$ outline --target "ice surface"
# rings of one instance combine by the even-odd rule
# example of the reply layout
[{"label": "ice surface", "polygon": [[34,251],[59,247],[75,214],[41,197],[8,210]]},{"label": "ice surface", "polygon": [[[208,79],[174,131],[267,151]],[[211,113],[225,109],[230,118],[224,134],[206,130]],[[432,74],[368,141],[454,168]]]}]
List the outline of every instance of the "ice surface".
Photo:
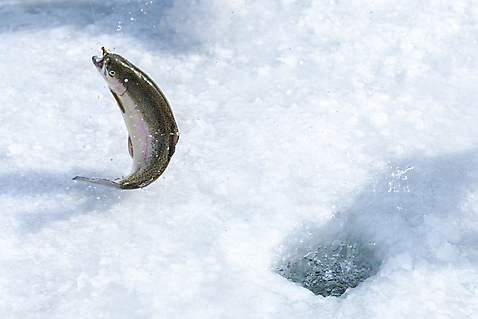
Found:
[{"label": "ice surface", "polygon": [[[0,4],[1,103],[0,182],[0,313],[7,318],[473,318],[477,312],[478,180],[477,38],[478,4],[472,1],[246,1],[44,1],[7,0]],[[91,56],[100,54],[102,46],[122,55],[150,75],[164,91],[173,108],[181,136],[170,165],[161,178],[143,190],[126,192],[71,181],[75,175],[115,178],[127,174],[132,164],[127,149],[127,132],[116,103],[91,62]],[[325,247],[347,242],[367,249],[362,261],[371,261],[377,272],[339,297],[322,297],[277,273],[277,268]]]}]

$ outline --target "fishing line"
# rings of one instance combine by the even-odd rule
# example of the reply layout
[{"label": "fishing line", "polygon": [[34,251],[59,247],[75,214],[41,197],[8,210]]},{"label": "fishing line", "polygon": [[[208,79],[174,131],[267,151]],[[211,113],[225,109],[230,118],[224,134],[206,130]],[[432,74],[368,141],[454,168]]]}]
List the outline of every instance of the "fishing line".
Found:
[{"label": "fishing line", "polygon": [[89,0],[90,4],[90,5],[94,19],[95,23],[95,29],[96,29],[99,36],[101,36],[100,31],[99,33],[99,29],[97,25],[97,22],[93,7],[92,2],[92,0]]}]

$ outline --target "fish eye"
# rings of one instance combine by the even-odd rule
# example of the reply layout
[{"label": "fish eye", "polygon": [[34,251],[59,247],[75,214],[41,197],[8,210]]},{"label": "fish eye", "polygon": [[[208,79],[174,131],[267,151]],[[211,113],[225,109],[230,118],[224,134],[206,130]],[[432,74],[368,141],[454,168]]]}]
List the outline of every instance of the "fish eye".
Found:
[{"label": "fish eye", "polygon": [[116,73],[114,70],[110,70],[112,71],[109,71],[109,75],[113,77]]}]

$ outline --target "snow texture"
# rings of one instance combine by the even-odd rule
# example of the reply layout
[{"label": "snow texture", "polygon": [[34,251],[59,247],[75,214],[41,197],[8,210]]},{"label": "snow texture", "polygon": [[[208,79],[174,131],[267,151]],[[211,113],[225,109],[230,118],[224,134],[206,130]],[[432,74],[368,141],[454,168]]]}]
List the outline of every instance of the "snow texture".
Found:
[{"label": "snow texture", "polygon": [[[0,143],[0,311],[2,318],[471,318],[478,314],[478,104],[478,1],[293,1],[289,0],[233,1],[216,0],[150,1],[47,1],[7,0],[0,3],[1,108]],[[168,97],[182,135],[170,164],[161,178],[143,190],[123,191],[71,181],[76,175],[114,179],[130,172],[126,129],[115,101],[90,60],[101,52],[102,46],[127,58],[154,79]],[[328,276],[314,277],[308,266],[330,273],[336,260],[358,273],[368,267],[373,270],[352,283],[346,272],[339,276],[343,286],[326,298],[300,285],[305,278],[326,283]],[[292,272],[292,281],[283,277],[280,270],[308,256],[317,256],[314,262]],[[351,249],[333,260],[317,262],[322,253],[336,249]]]}]

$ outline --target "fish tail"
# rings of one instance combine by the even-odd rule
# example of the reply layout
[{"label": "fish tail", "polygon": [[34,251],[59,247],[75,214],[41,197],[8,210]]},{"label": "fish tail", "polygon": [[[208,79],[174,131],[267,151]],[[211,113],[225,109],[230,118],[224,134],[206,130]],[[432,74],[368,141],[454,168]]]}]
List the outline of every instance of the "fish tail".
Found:
[{"label": "fish tail", "polygon": [[122,185],[118,183],[107,179],[95,178],[89,178],[78,176],[77,176],[72,179],[74,180],[92,183],[102,185],[109,187],[118,189],[122,189],[124,188],[123,185]]}]

